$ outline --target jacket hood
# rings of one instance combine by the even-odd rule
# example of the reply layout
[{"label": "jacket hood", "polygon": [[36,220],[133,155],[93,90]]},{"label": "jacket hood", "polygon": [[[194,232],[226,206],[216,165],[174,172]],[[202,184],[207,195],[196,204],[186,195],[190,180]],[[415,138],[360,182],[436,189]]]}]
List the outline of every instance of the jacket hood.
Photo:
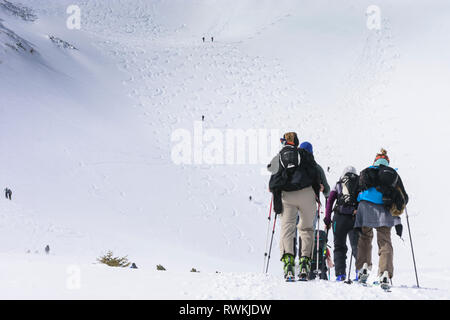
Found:
[{"label": "jacket hood", "polygon": [[346,175],[344,174],[351,173],[357,174],[356,168],[352,166],[347,166],[343,171],[341,177],[342,178]]}]

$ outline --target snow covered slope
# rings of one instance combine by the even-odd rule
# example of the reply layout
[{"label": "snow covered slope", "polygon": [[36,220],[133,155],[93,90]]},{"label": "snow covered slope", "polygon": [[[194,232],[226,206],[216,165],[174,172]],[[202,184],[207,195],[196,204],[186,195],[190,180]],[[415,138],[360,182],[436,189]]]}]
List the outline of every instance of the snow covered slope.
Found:
[{"label": "snow covered slope", "polygon": [[[10,264],[2,266],[2,298],[62,297],[66,298],[125,297],[109,294],[107,284],[113,276],[131,289],[142,278],[158,287],[162,278],[173,282],[185,276],[192,289],[161,289],[156,296],[142,290],[124,290],[139,298],[304,298],[304,291],[297,291],[280,282],[281,270],[275,238],[269,278],[259,274],[262,270],[270,195],[267,190],[268,177],[260,173],[271,153],[261,155],[257,164],[174,164],[172,134],[181,128],[192,133],[204,114],[203,130],[216,129],[223,134],[228,129],[277,129],[279,134],[292,129],[315,146],[315,157],[324,168],[330,167],[329,182],[333,185],[344,167],[352,163],[359,171],[370,164],[381,146],[387,149],[393,165],[398,168],[411,199],[409,212],[421,284],[434,290],[397,290],[393,298],[450,298],[450,256],[442,249],[449,220],[442,202],[447,183],[446,160],[450,155],[446,146],[450,75],[448,31],[448,4],[444,1],[395,1],[380,1],[381,22],[379,31],[368,28],[370,1],[267,1],[246,0],[230,5],[228,1],[61,0],[12,2],[0,0],[0,186],[13,189],[13,201],[0,200],[0,253]],[[395,284],[411,287],[415,282],[407,231],[403,241],[394,236]],[[109,248],[117,255],[126,255],[141,267],[135,274],[90,265]],[[323,283],[309,286],[317,299],[324,288],[335,293],[337,298],[375,298],[359,290]],[[66,288],[67,266],[80,264],[85,285],[76,294]],[[81,10],[81,30],[66,28],[67,7],[76,4]],[[161,263],[169,270],[165,275],[152,270]],[[43,247],[49,243],[52,255],[41,257]],[[49,281],[36,283],[36,274]],[[187,273],[193,267],[206,273]],[[218,290],[207,285],[213,278]]]}]

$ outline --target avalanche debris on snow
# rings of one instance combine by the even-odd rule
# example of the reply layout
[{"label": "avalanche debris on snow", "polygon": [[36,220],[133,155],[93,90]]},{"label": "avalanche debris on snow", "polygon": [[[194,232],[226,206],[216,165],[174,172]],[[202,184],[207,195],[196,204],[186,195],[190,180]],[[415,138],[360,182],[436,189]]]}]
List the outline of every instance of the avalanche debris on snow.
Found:
[{"label": "avalanche debris on snow", "polygon": [[32,54],[36,51],[31,44],[26,40],[19,36],[13,31],[7,28],[2,24],[2,20],[0,18],[0,47],[9,48],[18,52],[24,51]]},{"label": "avalanche debris on snow", "polygon": [[15,16],[20,18],[26,21],[30,21],[32,22],[38,19],[38,17],[34,14],[33,10],[20,4],[14,4],[6,0],[0,0],[0,8],[1,8],[8,13]]},{"label": "avalanche debris on snow", "polygon": [[69,43],[57,37],[49,35],[50,36],[48,36],[51,41],[60,48],[66,49],[77,50],[78,50],[76,47]]}]

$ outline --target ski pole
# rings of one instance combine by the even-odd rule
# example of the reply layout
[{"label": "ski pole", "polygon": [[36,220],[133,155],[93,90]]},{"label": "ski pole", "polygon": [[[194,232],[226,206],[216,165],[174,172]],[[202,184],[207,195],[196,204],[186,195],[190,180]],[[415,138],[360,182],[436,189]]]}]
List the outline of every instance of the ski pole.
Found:
[{"label": "ski pole", "polygon": [[[320,198],[318,197],[316,197],[316,201],[318,205],[317,211],[316,214],[315,219],[317,218],[318,220],[319,213],[318,215],[320,208]],[[310,252],[311,261],[313,261],[314,256],[314,239],[311,246],[311,254]],[[315,239],[316,237],[316,233],[317,231],[316,226],[316,221],[313,221],[313,225],[314,229],[313,233],[312,238]],[[313,272],[312,268],[311,271],[312,272]],[[315,270],[314,271],[315,273]]]},{"label": "ski pole", "polygon": [[265,273],[269,272],[268,271],[269,264],[270,260],[272,246],[274,234],[275,233],[275,229],[277,218],[277,213],[275,216],[273,227],[272,234],[271,238],[269,251],[268,256],[266,269]]},{"label": "ski pole", "polygon": [[344,283],[349,284],[353,283],[352,282],[350,278],[351,276],[351,272],[352,260],[353,256],[353,252],[352,250],[350,261],[349,267],[348,278],[345,282],[344,280]]},{"label": "ski pole", "polygon": [[[329,229],[327,229],[326,232],[326,251],[325,256],[324,260],[325,259],[324,263],[326,263],[327,256],[328,250],[328,237]],[[328,273],[328,279],[329,281],[331,274],[331,272],[330,267],[329,269],[327,265]]]},{"label": "ski pole", "polygon": [[320,199],[319,197],[318,208],[317,224],[316,237],[316,275],[320,274],[319,273],[319,243],[320,225],[320,212],[321,206]]},{"label": "ski pole", "polygon": [[407,212],[407,208],[405,206],[405,210],[407,221],[408,231],[410,239],[412,255],[413,259],[414,267],[415,271],[415,275],[417,284],[417,287],[420,288],[418,278],[417,270],[416,265],[414,252],[413,247],[411,232],[410,233],[409,217]]},{"label": "ski pole", "polygon": [[264,257],[263,274],[265,269],[267,257],[268,254],[267,253],[268,242],[270,227],[271,218],[272,208],[273,198],[272,196],[270,203],[269,211],[268,222],[267,232],[266,239],[266,243]]}]

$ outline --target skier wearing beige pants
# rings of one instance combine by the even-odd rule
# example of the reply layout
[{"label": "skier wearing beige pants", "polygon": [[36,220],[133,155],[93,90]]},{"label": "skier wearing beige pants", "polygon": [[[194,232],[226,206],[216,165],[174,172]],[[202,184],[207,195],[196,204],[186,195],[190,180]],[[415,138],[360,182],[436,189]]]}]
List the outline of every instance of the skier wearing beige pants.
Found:
[{"label": "skier wearing beige pants", "polygon": [[389,289],[389,279],[392,279],[394,271],[393,254],[393,248],[391,238],[391,233],[392,227],[395,227],[396,232],[401,238],[401,220],[398,214],[393,214],[390,206],[385,204],[393,203],[397,206],[398,204],[394,202],[395,198],[393,193],[389,191],[388,187],[395,188],[403,198],[405,206],[409,200],[400,177],[397,173],[394,176],[395,170],[389,167],[390,160],[385,149],[381,149],[380,153],[376,155],[373,165],[363,170],[360,174],[359,186],[361,191],[357,199],[359,203],[355,219],[354,228],[360,231],[357,251],[356,266],[358,270],[358,281],[365,284],[372,268],[372,242],[375,228],[377,235],[378,253],[379,257],[378,276],[378,282],[384,290]]},{"label": "skier wearing beige pants", "polygon": [[[283,210],[280,216],[281,220],[280,252],[282,257],[286,254],[294,255],[294,246],[295,230],[297,226],[302,244],[302,249],[301,256],[311,257],[314,228],[313,224],[317,209],[316,204],[316,196],[312,187],[308,187],[300,190],[288,192],[283,190],[282,195]],[[298,227],[296,223],[298,213],[300,217]]]},{"label": "skier wearing beige pants", "polygon": [[324,190],[320,183],[320,175],[313,155],[304,149],[298,149],[299,141],[296,132],[287,132],[280,140],[283,146],[279,153],[275,156],[267,167],[271,174],[269,182],[269,190],[273,196],[273,209],[277,216],[280,215],[281,223],[280,249],[281,253],[281,260],[284,264],[283,270],[286,281],[295,281],[295,256],[294,242],[297,225],[297,217],[300,217],[298,229],[300,234],[300,238],[303,244],[301,257],[299,262],[300,272],[299,276],[302,280],[306,280],[310,270],[311,264],[311,256],[313,236],[313,223],[316,211],[315,195]]},{"label": "skier wearing beige pants", "polygon": [[[393,262],[393,249],[391,239],[391,227],[384,226],[375,228],[377,232],[377,238],[379,261],[378,269],[380,272],[380,276],[382,271],[388,271],[389,278],[392,278],[394,269]],[[361,233],[359,238],[356,265],[356,269],[361,270],[365,262],[371,270],[372,266],[372,241],[374,233],[373,228],[367,227],[362,227]]]}]

